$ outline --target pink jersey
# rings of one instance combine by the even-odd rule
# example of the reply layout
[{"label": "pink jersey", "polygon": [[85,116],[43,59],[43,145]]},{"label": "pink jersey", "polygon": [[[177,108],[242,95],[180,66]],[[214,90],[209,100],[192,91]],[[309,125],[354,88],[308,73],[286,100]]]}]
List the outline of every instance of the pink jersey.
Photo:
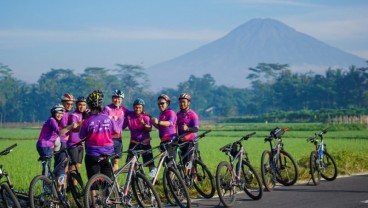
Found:
[{"label": "pink jersey", "polygon": [[61,126],[60,128],[59,124],[55,118],[51,117],[43,124],[37,144],[38,147],[44,147],[53,148],[56,140],[59,136],[59,132],[61,131]]},{"label": "pink jersey", "polygon": [[117,133],[117,129],[114,121],[104,114],[101,113],[96,115],[92,115],[87,119],[83,121],[79,134],[79,138],[86,138],[86,154],[93,156],[99,156],[102,154],[107,154],[109,155],[114,154],[113,140],[112,135]]},{"label": "pink jersey", "polygon": [[[182,130],[182,125],[186,124],[189,127],[195,127],[199,129],[199,119],[198,115],[192,110],[190,109],[186,112],[181,111],[177,112],[177,119],[178,131],[178,135],[182,135],[182,134],[186,133],[186,132]],[[197,133],[190,133],[184,137],[185,142],[186,141],[189,141],[195,139],[197,135]]]},{"label": "pink jersey", "polygon": [[[150,116],[146,114],[141,114],[137,116],[135,115],[133,111],[129,112],[128,112],[124,122],[123,128],[129,127],[131,138],[131,141],[137,142],[141,142],[145,140],[150,138],[150,133],[146,131],[144,126],[141,122],[142,118],[144,122],[152,127],[151,121],[150,120]],[[148,142],[144,145],[146,145],[150,144],[150,142]]]},{"label": "pink jersey", "polygon": [[168,121],[170,122],[170,126],[169,127],[165,127],[160,125],[158,129],[159,131],[159,136],[161,140],[161,142],[168,141],[169,141],[176,137],[176,126],[177,118],[176,114],[173,110],[169,109],[166,109],[166,110],[160,113],[159,120],[162,121]]},{"label": "pink jersey", "polygon": [[[69,132],[69,138],[67,142],[67,146],[69,147],[72,146],[80,141],[82,139],[79,136],[79,132],[73,132],[73,130]],[[71,114],[69,116],[68,121],[68,125],[72,124],[73,123],[80,123],[78,122],[82,121],[82,113],[76,110]]]},{"label": "pink jersey", "polygon": [[113,119],[117,128],[117,134],[112,137],[115,139],[122,139],[122,133],[121,135],[122,128],[124,121],[125,115],[126,115],[128,110],[124,107],[123,106],[119,106],[117,109],[116,106],[112,104],[108,104],[110,105],[105,106],[103,110],[103,113],[107,115],[111,118],[116,116],[117,118],[118,119]]}]

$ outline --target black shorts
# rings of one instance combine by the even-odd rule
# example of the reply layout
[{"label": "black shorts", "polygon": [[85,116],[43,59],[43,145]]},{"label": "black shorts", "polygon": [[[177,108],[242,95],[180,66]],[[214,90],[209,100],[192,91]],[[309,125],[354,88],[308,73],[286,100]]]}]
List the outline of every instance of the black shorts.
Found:
[{"label": "black shorts", "polygon": [[73,164],[77,163],[81,164],[83,159],[84,153],[84,147],[82,146],[76,146],[78,147],[70,148],[68,150],[68,154],[70,155],[71,161],[69,161],[69,164]]},{"label": "black shorts", "polygon": [[[142,154],[143,162],[144,163],[148,162],[148,161],[152,160],[152,163],[147,164],[148,166],[153,165],[154,165],[153,156],[152,152],[148,152],[144,154]],[[151,145],[147,145],[139,144],[138,147],[135,148],[135,150],[148,150],[152,149]],[[129,149],[132,149],[136,144],[131,142],[129,146]],[[127,162],[131,159],[132,155],[128,155],[127,158],[126,162]]]},{"label": "black shorts", "polygon": [[94,175],[98,173],[102,173],[111,178],[113,173],[112,167],[108,161],[109,160],[103,160],[99,162],[97,161],[101,158],[98,156],[94,156],[86,155],[85,158],[85,163],[87,174],[88,179],[92,177]]},{"label": "black shorts", "polygon": [[188,153],[192,148],[193,147],[193,143],[191,142],[189,142],[187,143],[181,147],[180,146],[181,153],[180,155],[182,160],[182,164],[184,165],[189,161],[191,156],[193,152]]},{"label": "black shorts", "polygon": [[[114,147],[115,154],[120,154],[121,156],[123,148],[122,139],[113,139]],[[122,157],[120,156],[121,157],[116,157],[116,159],[118,159]]]},{"label": "black shorts", "polygon": [[65,174],[65,170],[66,164],[65,160],[66,158],[66,153],[61,150],[67,149],[66,148],[66,143],[62,142],[61,141],[61,146],[59,151],[57,152],[55,152],[54,159],[54,172],[57,174],[55,174],[57,177],[63,174]]},{"label": "black shorts", "polygon": [[[172,143],[171,143],[167,145],[166,144],[166,148],[170,157],[173,157],[176,162],[176,156],[177,146]],[[167,157],[166,160],[166,162],[171,162],[171,158]],[[161,145],[169,142],[161,142],[160,145]],[[161,147],[161,151],[163,151],[164,150],[162,145]]]}]

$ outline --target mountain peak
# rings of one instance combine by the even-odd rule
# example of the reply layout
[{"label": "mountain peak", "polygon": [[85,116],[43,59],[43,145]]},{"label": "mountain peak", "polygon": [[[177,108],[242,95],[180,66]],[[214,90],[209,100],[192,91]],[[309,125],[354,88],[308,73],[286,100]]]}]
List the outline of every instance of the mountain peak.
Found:
[{"label": "mountain peak", "polygon": [[[223,37],[190,52],[173,59],[148,68],[148,74],[152,82],[153,87],[157,89],[163,87],[176,87],[179,82],[188,80],[190,75],[200,76],[207,73],[211,74],[215,79],[217,84],[238,87],[245,87],[249,86],[248,81],[246,77],[249,72],[248,67],[254,67],[259,63],[270,63],[289,64],[292,70],[303,71],[315,70],[317,72],[321,72],[329,67],[347,67],[352,65],[361,66],[365,66],[366,64],[364,59],[328,45],[306,34],[299,32],[279,21],[268,18],[260,19],[256,18],[249,21],[239,26]],[[156,76],[162,72],[166,73],[168,78]],[[157,83],[165,83],[165,86],[158,86]]]}]

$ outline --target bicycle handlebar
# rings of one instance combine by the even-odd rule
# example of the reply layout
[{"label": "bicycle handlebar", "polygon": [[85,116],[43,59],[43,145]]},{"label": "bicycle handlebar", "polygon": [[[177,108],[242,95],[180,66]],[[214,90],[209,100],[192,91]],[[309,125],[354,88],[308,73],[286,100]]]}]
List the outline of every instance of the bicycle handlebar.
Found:
[{"label": "bicycle handlebar", "polygon": [[6,155],[10,153],[12,150],[14,148],[18,145],[16,143],[12,145],[4,150],[0,152],[0,156]]},{"label": "bicycle handlebar", "polygon": [[312,137],[306,139],[307,142],[312,142],[312,143],[316,141],[317,139],[317,137],[323,138],[322,135],[327,133],[327,131],[329,127],[328,127],[324,129],[322,129],[320,133],[315,133],[315,135],[316,136]]},{"label": "bicycle handlebar", "polygon": [[256,134],[256,132],[253,132],[244,136],[240,139],[234,142],[230,143],[227,144],[220,148],[219,150],[222,151],[229,148],[235,143],[240,144],[242,140],[247,140],[252,136]]}]

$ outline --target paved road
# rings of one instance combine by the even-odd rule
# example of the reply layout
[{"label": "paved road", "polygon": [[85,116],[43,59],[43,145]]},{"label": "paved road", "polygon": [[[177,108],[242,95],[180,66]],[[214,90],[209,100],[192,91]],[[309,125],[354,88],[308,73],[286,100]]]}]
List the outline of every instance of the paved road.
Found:
[{"label": "paved road", "polygon": [[[321,207],[326,208],[368,208],[368,175],[354,175],[356,176],[340,177],[331,182],[323,181],[322,180],[320,186],[315,186],[307,183],[307,182],[288,187],[280,186],[276,187],[273,192],[264,192],[263,198],[258,201],[253,201],[244,193],[238,194],[237,201],[234,208],[241,207],[262,208],[266,207],[279,208],[289,208],[293,207],[302,208],[317,208]],[[193,200],[192,207],[204,208],[223,207],[219,202],[219,198],[214,198],[209,200]]]}]

